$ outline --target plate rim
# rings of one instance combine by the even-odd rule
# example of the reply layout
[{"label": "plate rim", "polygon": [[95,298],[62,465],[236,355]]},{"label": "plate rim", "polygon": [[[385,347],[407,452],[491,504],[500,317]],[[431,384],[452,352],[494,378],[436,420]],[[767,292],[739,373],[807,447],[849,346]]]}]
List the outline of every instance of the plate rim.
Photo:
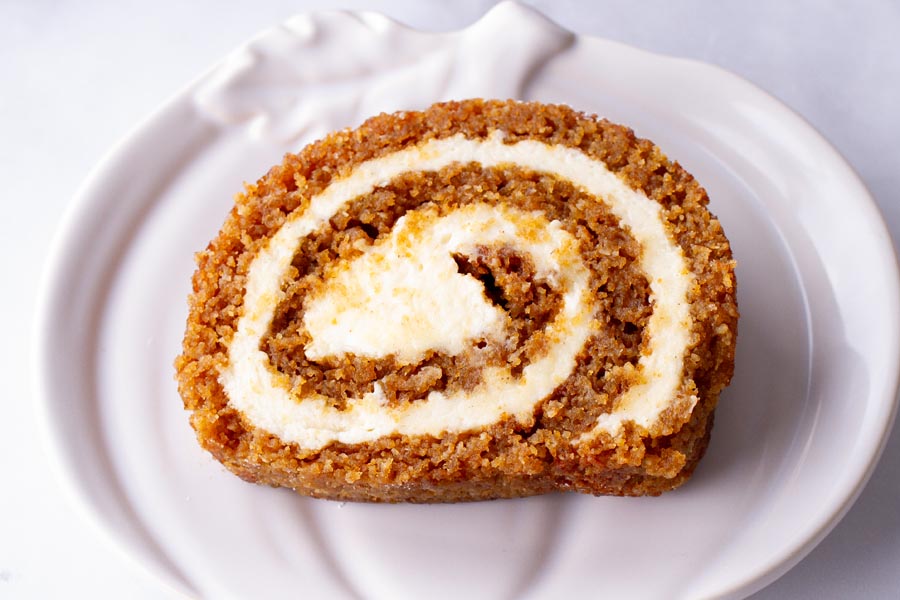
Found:
[{"label": "plate rim", "polygon": [[[235,47],[184,85],[141,120],[104,154],[74,193],[58,223],[41,270],[33,324],[31,373],[39,435],[56,480],[76,512],[97,531],[108,546],[171,591],[188,595],[189,584],[170,572],[139,558],[133,543],[122,536],[92,501],[82,480],[71,467],[75,459],[67,449],[65,427],[56,409],[57,397],[51,393],[43,372],[65,358],[55,356],[50,333],[59,317],[53,308],[67,296],[61,275],[69,257],[91,246],[82,233],[85,222],[94,223],[101,220],[102,195],[99,191],[120,156],[143,145],[148,134],[161,120],[189,98],[198,86],[236,54],[297,17],[314,18],[326,15],[348,15],[353,18],[376,18],[402,29],[420,34],[443,35],[465,31],[496,11],[515,10],[532,19],[538,18],[553,27],[570,32],[536,9],[510,0],[495,5],[466,27],[450,31],[422,31],[377,12],[353,10],[322,10],[299,12],[255,34]],[[828,152],[835,163],[843,166],[846,175],[860,193],[854,200],[866,208],[865,221],[876,233],[868,242],[883,261],[879,273],[884,275],[886,304],[897,308],[889,330],[895,331],[889,347],[891,364],[898,365],[889,373],[883,374],[883,392],[869,397],[879,399],[881,429],[877,442],[867,441],[865,464],[854,479],[852,488],[841,490],[841,502],[829,507],[827,518],[818,522],[810,536],[797,540],[791,549],[770,560],[764,570],[746,574],[730,588],[721,590],[722,595],[748,595],[770,584],[795,566],[824,539],[849,511],[866,486],[882,455],[897,416],[900,384],[900,310],[900,267],[889,229],[874,198],[857,172],[835,146],[804,117],[773,95],[750,81],[718,65],[654,52],[618,41],[572,31],[576,39],[587,39],[642,59],[675,65],[723,78],[764,100],[770,109],[790,119],[817,142],[817,150]]]}]

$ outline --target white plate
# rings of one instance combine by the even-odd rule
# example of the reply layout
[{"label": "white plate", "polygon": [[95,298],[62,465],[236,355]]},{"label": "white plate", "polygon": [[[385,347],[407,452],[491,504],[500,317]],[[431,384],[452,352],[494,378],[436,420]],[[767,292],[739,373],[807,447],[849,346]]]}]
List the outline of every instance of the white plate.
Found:
[{"label": "white plate", "polygon": [[[697,597],[746,595],[778,577],[810,550],[849,508],[874,466],[894,416],[898,368],[898,278],[892,247],[875,205],[851,169],[821,137],[782,104],[736,76],[703,64],[654,55],[616,43],[570,34],[516,4],[502,4],[468,29],[450,34],[424,34],[371,14],[335,13],[296,17],[252,40],[182,92],[140,127],[99,166],[80,192],[54,250],[40,310],[37,371],[46,430],[68,489],[106,531],[174,588],[203,597],[246,598],[288,593],[314,597],[422,598]],[[559,101],[628,124],[676,158],[706,186],[739,260],[740,333],[735,381],[722,397],[708,454],[687,486],[657,499],[626,499],[555,495],[522,500],[446,506],[340,505],[240,482],[198,448],[174,385],[172,362],[179,350],[194,254],[214,236],[243,180],[253,181],[288,150],[382,110],[421,108],[437,100],[477,96]]]}]

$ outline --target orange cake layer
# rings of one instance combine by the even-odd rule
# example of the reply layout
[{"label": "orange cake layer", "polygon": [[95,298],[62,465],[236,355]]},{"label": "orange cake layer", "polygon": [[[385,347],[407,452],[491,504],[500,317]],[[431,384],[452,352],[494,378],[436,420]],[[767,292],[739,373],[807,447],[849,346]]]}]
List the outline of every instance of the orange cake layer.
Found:
[{"label": "orange cake layer", "polygon": [[689,478],[707,445],[718,395],[732,377],[738,313],[732,254],[719,222],[708,212],[706,191],[685,171],[628,129],[558,105],[472,100],[434,105],[425,111],[375,116],[357,129],[338,132],[291,155],[238,197],[218,236],[198,256],[182,355],[176,360],[178,386],[201,445],[244,480],[291,488],[305,495],[343,500],[441,502],[524,496],[558,490],[620,495],[659,495]]}]

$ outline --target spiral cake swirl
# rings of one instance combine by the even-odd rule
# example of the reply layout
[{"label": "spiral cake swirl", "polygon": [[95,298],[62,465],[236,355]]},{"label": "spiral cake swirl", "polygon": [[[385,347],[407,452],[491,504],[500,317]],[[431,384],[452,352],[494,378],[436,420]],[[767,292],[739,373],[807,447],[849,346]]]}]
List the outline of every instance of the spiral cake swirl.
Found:
[{"label": "spiral cake swirl", "polygon": [[686,481],[706,447],[717,397],[732,375],[737,318],[733,260],[721,227],[706,209],[707,195],[689,174],[625,128],[559,106],[476,100],[435,105],[426,111],[377,116],[355,130],[339,132],[292,155],[239,197],[218,237],[199,256],[182,356],[176,361],[179,388],[202,446],[246,480],[291,487],[307,495],[354,500],[449,501],[529,495],[561,488],[597,494],[658,494]]}]

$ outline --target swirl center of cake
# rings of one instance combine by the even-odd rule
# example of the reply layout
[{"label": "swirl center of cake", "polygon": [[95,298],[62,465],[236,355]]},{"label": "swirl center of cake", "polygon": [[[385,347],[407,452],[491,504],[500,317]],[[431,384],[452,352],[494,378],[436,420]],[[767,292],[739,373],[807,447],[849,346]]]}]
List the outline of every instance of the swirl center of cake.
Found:
[{"label": "swirl center of cake", "polygon": [[[350,354],[375,359],[393,356],[399,366],[419,363],[429,351],[456,356],[479,345],[502,344],[512,324],[501,302],[503,290],[497,286],[498,276],[483,268],[485,277],[472,276],[473,264],[493,253],[514,257],[534,270],[531,279],[553,288],[586,276],[574,239],[558,222],[549,223],[540,213],[527,213],[498,205],[479,204],[462,207],[440,217],[436,208],[408,212],[399,219],[389,234],[366,249],[363,254],[332,269],[320,292],[308,299],[302,321],[311,339],[304,352],[311,361]],[[500,301],[489,298],[494,294],[501,296]]]}]

